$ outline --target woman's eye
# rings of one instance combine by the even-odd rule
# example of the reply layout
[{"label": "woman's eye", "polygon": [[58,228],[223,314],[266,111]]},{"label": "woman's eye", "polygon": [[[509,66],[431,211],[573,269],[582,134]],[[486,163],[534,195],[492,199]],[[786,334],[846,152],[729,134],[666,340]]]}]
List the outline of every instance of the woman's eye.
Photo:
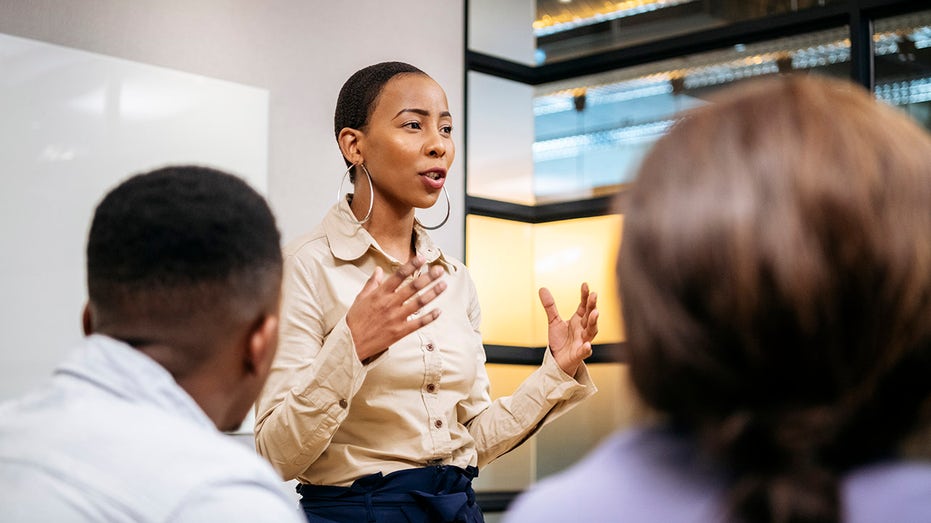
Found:
[{"label": "woman's eye", "polygon": [[442,127],[441,128],[441,132],[448,135],[451,134],[453,129],[452,126],[444,126]]},{"label": "woman's eye", "polygon": [[421,129],[421,126],[419,122],[408,122],[403,125],[411,129],[417,129],[417,130]]}]

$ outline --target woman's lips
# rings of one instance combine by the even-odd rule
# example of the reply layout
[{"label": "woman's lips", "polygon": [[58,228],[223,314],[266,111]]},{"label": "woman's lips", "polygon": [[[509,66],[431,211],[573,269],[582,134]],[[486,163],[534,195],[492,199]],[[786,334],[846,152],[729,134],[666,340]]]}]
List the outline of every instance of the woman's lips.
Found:
[{"label": "woman's lips", "polygon": [[429,188],[438,190],[442,188],[445,182],[446,172],[440,169],[435,169],[420,173],[423,183]]}]

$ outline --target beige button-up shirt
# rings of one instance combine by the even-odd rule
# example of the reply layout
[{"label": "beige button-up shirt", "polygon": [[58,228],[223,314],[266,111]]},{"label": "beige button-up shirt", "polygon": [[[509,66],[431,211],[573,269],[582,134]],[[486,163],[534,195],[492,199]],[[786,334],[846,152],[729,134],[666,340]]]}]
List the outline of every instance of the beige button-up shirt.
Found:
[{"label": "beige button-up shirt", "polygon": [[318,229],[291,242],[284,250],[284,284],[278,352],[267,383],[256,407],[256,447],[285,478],[313,484],[346,486],[362,476],[436,464],[481,467],[518,445],[544,424],[596,391],[583,364],[574,378],[563,373],[548,350],[542,365],[510,396],[491,402],[480,331],[480,309],[474,285],[463,263],[443,255],[420,225],[415,225],[415,250],[431,264],[444,267],[447,290],[425,309],[441,308],[439,319],[402,339],[367,365],[359,361],[345,318],[346,311],[377,266],[392,274],[401,264],[383,251],[365,229],[347,219],[349,208],[345,201],[332,208]]}]

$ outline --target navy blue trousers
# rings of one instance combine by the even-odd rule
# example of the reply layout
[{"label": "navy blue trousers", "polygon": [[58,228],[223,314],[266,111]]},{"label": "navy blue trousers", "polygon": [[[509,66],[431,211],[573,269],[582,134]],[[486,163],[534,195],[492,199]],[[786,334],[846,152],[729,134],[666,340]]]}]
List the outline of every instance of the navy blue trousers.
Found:
[{"label": "navy blue trousers", "polygon": [[349,487],[323,486],[303,484],[297,486],[297,491],[302,495],[301,504],[310,523],[454,523],[484,523],[482,512],[476,503],[470,480],[478,475],[475,466],[464,470],[454,466],[430,466],[423,468],[401,470],[384,475],[378,473],[360,478]]}]

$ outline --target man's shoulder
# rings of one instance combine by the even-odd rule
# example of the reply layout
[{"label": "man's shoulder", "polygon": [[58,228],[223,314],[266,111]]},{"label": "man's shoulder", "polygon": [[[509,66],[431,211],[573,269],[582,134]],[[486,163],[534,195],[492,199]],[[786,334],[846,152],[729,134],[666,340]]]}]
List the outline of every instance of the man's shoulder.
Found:
[{"label": "man's shoulder", "polygon": [[[15,478],[0,475],[0,492],[14,482],[29,485],[27,492],[68,492],[65,497],[71,509],[86,512],[90,508],[116,514],[136,514],[128,519],[164,519],[193,500],[227,498],[233,503],[252,492],[258,500],[273,500],[278,497],[282,506],[289,501],[281,489],[282,483],[269,465],[244,445],[210,427],[148,405],[116,400],[51,401],[36,398],[22,405],[21,409],[46,404],[37,412],[24,414],[17,423],[0,422],[0,468],[18,471]],[[24,499],[12,502],[22,506],[29,503]],[[234,493],[225,495],[227,487]]]}]

